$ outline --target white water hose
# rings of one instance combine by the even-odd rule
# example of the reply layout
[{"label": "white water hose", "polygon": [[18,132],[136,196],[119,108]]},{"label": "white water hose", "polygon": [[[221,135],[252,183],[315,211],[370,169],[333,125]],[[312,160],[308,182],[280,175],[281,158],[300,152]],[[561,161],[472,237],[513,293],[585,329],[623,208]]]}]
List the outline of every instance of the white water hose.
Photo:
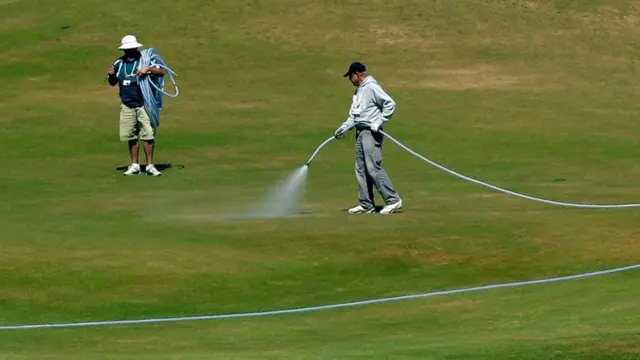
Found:
[{"label": "white water hose", "polygon": [[309,166],[313,159],[316,157],[320,150],[330,142],[335,139],[336,139],[335,136],[331,136],[318,146],[314,152],[305,164],[307,166]]},{"label": "white water hose", "polygon": [[166,64],[161,56],[154,48],[149,48],[141,51],[140,67],[153,66],[157,66],[165,71],[169,77],[175,90],[175,94],[167,93],[164,89],[164,77],[160,76],[145,76],[139,77],[139,83],[144,101],[144,106],[153,127],[158,128],[160,124],[160,111],[162,107],[163,94],[174,99],[179,95],[179,90],[176,84],[174,76],[178,75],[170,68]]},{"label": "white water hose", "polygon": [[[441,170],[467,181],[484,186],[497,191],[510,195],[538,202],[559,206],[579,208],[600,209],[631,208],[635,208],[640,207],[640,204],[635,203],[627,204],[583,204],[562,202],[544,199],[523,194],[498,187],[464,175],[447,168],[425,157],[414,151],[397,140],[390,135],[381,130],[379,132],[410,154],[427,163]],[[311,161],[315,158],[320,150],[335,138],[334,135],[323,142],[314,152],[305,165],[310,165]]]}]

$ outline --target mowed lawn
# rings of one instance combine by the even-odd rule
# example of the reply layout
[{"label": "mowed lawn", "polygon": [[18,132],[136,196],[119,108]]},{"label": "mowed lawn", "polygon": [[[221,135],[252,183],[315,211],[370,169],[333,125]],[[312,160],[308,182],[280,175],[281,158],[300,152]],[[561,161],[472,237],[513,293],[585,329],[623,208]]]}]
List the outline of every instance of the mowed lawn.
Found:
[{"label": "mowed lawn", "polygon": [[[390,142],[385,142],[384,165],[405,202],[405,212],[391,216],[348,216],[344,210],[358,201],[353,168],[353,133],[323,149],[310,168],[301,216],[279,219],[223,220],[259,205],[266,192],[301,165],[345,118],[354,88],[341,76],[351,61],[362,60],[398,104],[397,114],[385,130],[426,157],[462,173],[505,188],[553,200],[593,204],[640,203],[637,93],[640,3],[628,0],[538,1],[299,0],[173,1],[0,1],[0,255],[0,325],[134,319],[247,312],[295,308],[577,274],[640,263],[640,209],[566,209],[516,198],[461,180],[417,160]],[[67,329],[0,331],[0,359],[637,359],[640,355],[640,270],[559,283],[411,300],[352,308],[272,317]],[[162,177],[124,177],[115,169],[128,163],[127,147],[118,141],[118,91],[105,83],[106,70],[117,57],[120,38],[133,32],[146,47],[155,47],[178,74],[179,98],[165,100],[157,143],[156,164],[184,165],[167,169]]]}]

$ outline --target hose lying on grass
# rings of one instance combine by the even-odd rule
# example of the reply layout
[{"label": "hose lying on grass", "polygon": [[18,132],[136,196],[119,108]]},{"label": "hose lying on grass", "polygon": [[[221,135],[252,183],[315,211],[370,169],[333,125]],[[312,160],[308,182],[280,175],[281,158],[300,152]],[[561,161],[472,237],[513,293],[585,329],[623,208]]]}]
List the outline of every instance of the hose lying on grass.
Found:
[{"label": "hose lying on grass", "polygon": [[403,149],[412,155],[437,168],[462,179],[468,181],[502,192],[506,194],[526,199],[543,203],[560,206],[580,208],[610,209],[615,208],[629,208],[640,207],[640,204],[584,204],[561,202],[539,198],[504,189],[458,173],[428,159],[412,150],[388,134],[382,131],[380,131],[383,135]]},{"label": "hose lying on grass", "polygon": [[[544,199],[523,194],[513,191],[501,188],[464,175],[447,168],[427,158],[412,150],[399,141],[380,129],[380,133],[413,156],[441,170],[467,181],[484,186],[497,191],[510,195],[538,202],[559,206],[579,208],[602,209],[627,208],[633,208],[640,207],[640,204],[636,203],[626,204],[583,204],[562,202]],[[332,136],[324,141],[314,152],[305,165],[310,165],[311,161],[316,157],[320,150],[335,138]]]}]

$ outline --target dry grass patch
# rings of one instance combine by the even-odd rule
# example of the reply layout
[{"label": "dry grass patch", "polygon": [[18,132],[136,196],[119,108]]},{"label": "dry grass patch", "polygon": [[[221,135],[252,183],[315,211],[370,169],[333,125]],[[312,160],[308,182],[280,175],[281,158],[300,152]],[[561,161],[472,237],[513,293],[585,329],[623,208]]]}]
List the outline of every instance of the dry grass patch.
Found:
[{"label": "dry grass patch", "polygon": [[218,243],[213,244],[185,244],[166,246],[156,249],[149,249],[130,246],[125,249],[113,248],[74,248],[62,249],[58,248],[53,251],[49,251],[45,248],[39,248],[38,252],[28,248],[17,246],[5,246],[0,256],[0,261],[12,270],[28,272],[30,266],[46,263],[52,267],[70,270],[90,270],[121,271],[127,274],[139,276],[163,276],[180,277],[194,275],[215,275],[244,273],[255,264],[272,261],[279,258],[273,254],[269,255],[261,253],[242,250]]},{"label": "dry grass patch", "polygon": [[617,230],[607,231],[601,229],[598,231],[587,232],[567,234],[551,237],[547,235],[533,235],[532,243],[540,246],[541,251],[541,255],[548,259],[556,258],[560,259],[569,257],[577,259],[584,262],[597,263],[602,262],[607,263],[611,262],[633,264],[637,263],[640,258],[640,248],[638,245],[638,239],[640,239],[640,233],[632,231]]},{"label": "dry grass patch", "polygon": [[401,246],[391,246],[387,248],[375,251],[365,257],[366,260],[381,261],[398,261],[423,264],[438,265],[461,265],[486,266],[513,262],[517,260],[517,257],[498,250],[491,252],[490,256],[484,256],[480,255],[476,252],[464,253],[458,253],[446,251],[441,249],[427,250],[421,250],[405,248]]},{"label": "dry grass patch", "polygon": [[[18,246],[5,246],[0,254],[0,262],[8,269],[12,269],[14,276],[22,276],[25,280],[39,277],[31,269],[49,269],[54,273],[65,272],[74,273],[73,278],[68,278],[64,281],[57,280],[45,286],[32,285],[28,287],[7,285],[0,288],[0,297],[7,300],[28,301],[44,304],[49,304],[60,298],[81,297],[85,300],[92,298],[119,300],[137,298],[142,295],[159,299],[159,295],[176,292],[176,280],[180,279],[205,276],[214,279],[218,276],[251,274],[258,270],[263,263],[276,260],[276,255],[245,251],[219,244],[182,244],[170,247],[166,246],[154,249],[138,248],[131,246],[118,250],[114,248],[48,249],[40,247],[38,251]],[[107,283],[89,293],[82,286],[78,289],[77,281],[84,282],[93,277],[100,277],[108,272],[113,282]]]},{"label": "dry grass patch", "polygon": [[390,79],[385,83],[391,88],[418,89],[433,88],[447,90],[503,90],[522,90],[539,89],[541,86],[536,75],[510,73],[497,67],[485,64],[461,68],[431,68],[425,71],[419,72],[412,72],[408,74],[412,78],[394,78]]},{"label": "dry grass patch", "polygon": [[[39,24],[39,20],[35,14],[24,13],[19,16],[6,16],[0,19],[0,34],[6,32],[16,32],[21,30],[33,28]],[[22,1],[20,0],[0,0],[0,6],[6,4],[13,2]]]},{"label": "dry grass patch", "polygon": [[609,5],[599,6],[595,12],[580,12],[576,11],[570,12],[570,17],[576,20],[588,29],[592,29],[612,33],[636,36],[640,33],[640,28],[637,26],[640,22],[640,7],[630,7],[624,10]]},{"label": "dry grass patch", "polygon": [[366,44],[375,46],[407,48],[417,51],[427,50],[431,51],[443,45],[442,41],[436,38],[435,33],[431,33],[425,30],[418,31],[413,27],[400,24],[392,19],[384,20],[377,16],[381,12],[397,10],[398,5],[391,4],[375,1],[366,11],[362,11],[362,7],[354,5],[345,7],[343,3],[334,5],[323,2],[291,2],[266,16],[263,12],[257,17],[249,17],[244,26],[245,32],[250,36],[280,44],[285,47],[296,45],[305,47],[322,45],[343,44],[350,42],[357,43],[360,48]]}]

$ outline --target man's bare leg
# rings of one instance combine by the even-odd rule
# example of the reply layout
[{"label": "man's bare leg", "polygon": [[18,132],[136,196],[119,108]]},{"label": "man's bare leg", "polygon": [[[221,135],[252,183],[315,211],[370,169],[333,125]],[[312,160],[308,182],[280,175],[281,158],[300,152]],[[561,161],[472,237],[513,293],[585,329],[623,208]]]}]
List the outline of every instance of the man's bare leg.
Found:
[{"label": "man's bare leg", "polygon": [[134,140],[129,140],[128,145],[131,157],[132,164],[139,164],[139,154],[138,156],[139,149],[138,140],[136,139]]},{"label": "man's bare leg", "polygon": [[147,164],[148,165],[154,164],[153,163],[154,141],[155,140],[145,140],[144,143],[144,150],[146,158]]}]

